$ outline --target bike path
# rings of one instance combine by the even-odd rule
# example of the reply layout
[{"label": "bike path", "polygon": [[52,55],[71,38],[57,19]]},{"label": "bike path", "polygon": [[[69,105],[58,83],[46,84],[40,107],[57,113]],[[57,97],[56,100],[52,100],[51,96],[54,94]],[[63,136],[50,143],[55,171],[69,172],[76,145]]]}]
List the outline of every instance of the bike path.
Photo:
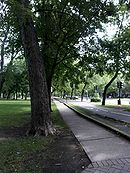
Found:
[{"label": "bike path", "polygon": [[84,150],[90,159],[92,163],[89,167],[84,170],[83,173],[90,173],[88,172],[97,173],[102,173],[106,172],[107,173],[111,170],[111,172],[109,173],[117,173],[117,171],[121,173],[126,173],[126,171],[129,173],[130,171],[130,142],[127,140],[123,138],[118,136],[110,131],[94,123],[84,119],[78,116],[75,112],[71,110],[62,103],[55,101],[55,102],[60,113],[64,120],[68,125],[82,146]]}]

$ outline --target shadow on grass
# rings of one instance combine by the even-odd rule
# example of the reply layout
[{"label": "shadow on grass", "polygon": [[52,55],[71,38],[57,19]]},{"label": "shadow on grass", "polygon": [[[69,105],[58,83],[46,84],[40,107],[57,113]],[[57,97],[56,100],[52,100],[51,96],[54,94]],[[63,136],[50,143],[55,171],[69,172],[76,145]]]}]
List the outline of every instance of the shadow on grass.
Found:
[{"label": "shadow on grass", "polygon": [[10,138],[14,138],[25,137],[26,136],[26,132],[29,126],[29,122],[28,124],[26,124],[20,127],[0,127],[0,139],[2,140],[3,139]]},{"label": "shadow on grass", "polygon": [[25,136],[27,129],[29,125],[30,119],[30,102],[28,101],[17,101],[7,100],[1,101],[0,99],[0,140],[8,138],[17,137],[15,138]]}]

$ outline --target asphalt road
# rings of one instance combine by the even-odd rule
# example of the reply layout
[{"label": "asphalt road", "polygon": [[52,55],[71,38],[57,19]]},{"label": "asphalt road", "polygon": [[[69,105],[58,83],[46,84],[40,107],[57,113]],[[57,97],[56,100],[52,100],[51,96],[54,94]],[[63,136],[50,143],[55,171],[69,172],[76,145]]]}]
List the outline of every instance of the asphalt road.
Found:
[{"label": "asphalt road", "polygon": [[84,101],[85,102],[81,102],[77,100],[75,101],[68,101],[68,103],[82,107],[92,112],[93,114],[100,115],[107,117],[113,118],[117,120],[123,121],[129,123],[130,123],[130,112],[126,111],[123,111],[119,106],[119,109],[111,108],[107,108],[99,107],[88,102]]}]

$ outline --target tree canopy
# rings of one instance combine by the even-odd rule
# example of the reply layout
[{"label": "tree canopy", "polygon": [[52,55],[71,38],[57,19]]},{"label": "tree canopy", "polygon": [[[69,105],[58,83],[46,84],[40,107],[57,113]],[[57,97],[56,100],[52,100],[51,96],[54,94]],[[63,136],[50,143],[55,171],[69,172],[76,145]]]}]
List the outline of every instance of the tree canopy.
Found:
[{"label": "tree canopy", "polygon": [[[0,30],[1,34],[0,38],[1,46],[1,62],[0,85],[0,92],[6,92],[9,98],[13,88],[16,91],[27,93],[27,89],[29,84],[32,109],[31,131],[34,135],[38,133],[38,129],[41,129],[41,134],[47,134],[53,130],[50,118],[51,96],[51,92],[56,89],[64,90],[64,93],[71,88],[71,96],[74,89],[78,89],[81,83],[85,85],[82,88],[82,95],[84,92],[86,86],[94,75],[98,74],[102,76],[107,74],[114,77],[109,81],[109,86],[119,73],[124,74],[129,71],[129,46],[130,30],[128,25],[127,25],[129,17],[129,1],[119,1],[116,4],[114,1],[100,0],[79,0],[81,1],[73,0],[37,0],[33,1],[25,0],[6,0],[0,2],[1,9],[1,26]],[[113,25],[117,30],[116,35],[112,38],[105,37],[101,38],[99,35],[99,31],[105,32],[105,24]],[[26,68],[21,69],[24,71],[17,70],[22,66],[22,62],[14,59],[20,57],[25,57],[26,61]],[[7,65],[4,62],[7,57],[11,62]],[[12,75],[11,81],[8,75]]]}]

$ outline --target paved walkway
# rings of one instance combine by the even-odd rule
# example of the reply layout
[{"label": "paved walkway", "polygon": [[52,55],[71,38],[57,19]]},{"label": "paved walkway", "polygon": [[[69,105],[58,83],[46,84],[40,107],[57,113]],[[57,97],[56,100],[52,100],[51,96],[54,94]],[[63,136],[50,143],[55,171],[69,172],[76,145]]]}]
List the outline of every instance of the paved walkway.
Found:
[{"label": "paved walkway", "polygon": [[92,163],[92,164],[87,167],[83,172],[84,173],[130,173],[130,142],[121,137],[120,137],[113,133],[91,122],[80,117],[74,112],[68,108],[62,103],[55,101],[56,104],[63,118],[69,126],[80,143],[89,157]]}]

